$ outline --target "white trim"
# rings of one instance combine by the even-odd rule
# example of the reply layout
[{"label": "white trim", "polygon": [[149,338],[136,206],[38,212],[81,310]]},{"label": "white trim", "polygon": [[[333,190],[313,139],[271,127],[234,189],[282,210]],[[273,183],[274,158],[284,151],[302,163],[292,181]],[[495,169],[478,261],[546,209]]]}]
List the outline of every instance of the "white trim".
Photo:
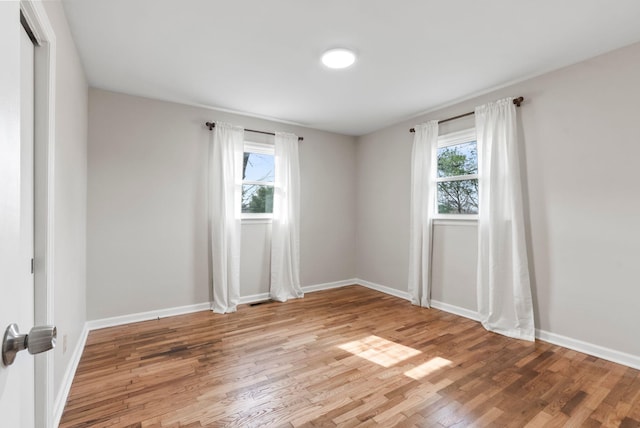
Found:
[{"label": "white trim", "polygon": [[60,387],[54,403],[53,414],[53,426],[58,426],[62,417],[66,403],[72,384],[75,374],[85,347],[89,331],[87,323],[85,323],[66,370],[62,379]]},{"label": "white trim", "polygon": [[473,216],[465,215],[464,218],[449,218],[451,217],[442,218],[438,217],[433,219],[433,226],[470,226],[477,227],[478,222],[477,219],[477,215]]},{"label": "white trim", "polygon": [[454,222],[472,221],[476,223],[479,218],[478,214],[444,214],[438,213],[433,215],[433,220],[443,220],[447,221],[448,220]]},{"label": "white trim", "polygon": [[309,293],[319,291],[332,289],[339,288],[351,285],[358,285],[357,279],[353,278],[353,279],[324,283],[317,284],[305,286],[301,286],[303,293]]},{"label": "white trim", "polygon": [[[475,127],[470,128],[455,132],[444,134],[439,136],[437,146],[438,149],[474,142],[476,142],[476,147],[478,147],[476,132]],[[436,203],[434,208],[433,219],[453,219],[478,220],[478,214],[455,214],[439,213],[437,199],[438,195],[436,193]],[[436,183],[442,183],[460,181],[479,180],[478,174],[468,174],[466,175],[439,177],[434,178]]]},{"label": "white trim", "polygon": [[[272,144],[255,142],[245,140],[243,144],[243,153],[252,153],[268,155],[274,157],[274,168],[275,166],[275,146]],[[260,220],[263,222],[267,222],[271,223],[273,218],[273,213],[241,213],[240,218],[242,222],[249,220]],[[267,186],[275,189],[275,183],[272,181],[262,181],[246,180],[242,179],[242,186],[248,185],[257,186]]]},{"label": "white trim", "polygon": [[[197,304],[155,310],[119,316],[87,321],[87,327],[89,331],[132,323],[160,318],[197,312],[211,309],[211,302],[206,302]],[[319,284],[302,287],[303,292],[307,293],[357,284],[357,279],[348,280]],[[242,296],[239,299],[239,304],[247,304],[269,299],[270,297],[269,293],[260,293],[252,295]]]},{"label": "white trim", "polygon": [[243,146],[243,152],[246,152],[260,154],[264,154],[274,156],[275,154],[275,147],[273,143],[263,143],[245,140]]},{"label": "white trim", "polygon": [[637,356],[623,352],[564,336],[538,329],[536,329],[536,338],[543,341],[566,348],[590,355],[610,361],[640,370],[640,356]]},{"label": "white trim", "polygon": [[[42,212],[37,210],[35,220],[38,225],[34,251],[36,255],[36,263],[44,264],[44,277],[41,284],[41,275],[36,266],[36,293],[34,297],[36,324],[54,325],[54,238],[55,224],[54,220],[55,208],[55,168],[56,56],[56,36],[43,4],[39,2],[21,0],[20,9],[39,45],[36,49],[35,112],[35,150],[42,151],[44,159],[35,162],[35,186],[46,191],[35,194],[36,206],[45,207],[45,222],[39,223]],[[36,358],[35,421],[37,425],[44,424],[45,428],[57,426],[54,422],[55,403],[54,398],[54,352],[48,352],[41,358]],[[43,384],[39,387],[38,379],[43,379]]]},{"label": "white trim", "polygon": [[[358,285],[356,279],[351,279],[349,280],[338,281],[305,286],[301,287],[304,293],[309,293],[352,285]],[[267,292],[268,293],[262,293],[251,295],[245,296],[241,296],[239,300],[239,304],[249,304],[262,301],[269,300],[271,295]]]},{"label": "white trim", "polygon": [[252,295],[244,296],[240,296],[238,304],[249,304],[257,302],[269,300],[270,298],[270,294],[268,293],[261,293]]},{"label": "white trim", "polygon": [[478,178],[478,174],[469,174],[465,175],[451,176],[441,177],[437,177],[436,180],[437,183],[446,182],[458,181],[462,181],[477,180]]},{"label": "white trim", "polygon": [[397,297],[410,301],[411,301],[411,296],[407,291],[403,291],[378,284],[358,278],[356,281],[357,284],[373,290],[377,291]]},{"label": "white trim", "polygon": [[479,314],[475,311],[435,300],[431,300],[431,307],[446,312],[466,318],[476,321],[479,321]]},{"label": "white trim", "polygon": [[[55,404],[55,426],[59,423],[71,386],[76,371],[87,340],[88,332],[93,330],[163,317],[185,314],[211,309],[211,303],[203,303],[140,313],[98,320],[88,321],[85,325],[64,376]],[[536,338],[543,341],[637,369],[640,369],[640,357],[548,332],[536,329]],[[305,293],[338,288],[351,285],[358,285],[396,297],[410,301],[409,293],[361,279],[355,278],[347,280],[318,284],[302,287]],[[464,308],[435,300],[431,300],[431,307],[439,310],[476,321],[480,321],[477,312]],[[240,297],[240,304],[246,304],[270,299],[268,293],[257,294]]]},{"label": "white trim", "polygon": [[437,148],[443,148],[472,142],[476,142],[477,137],[475,127],[440,135],[438,138]]},{"label": "white trim", "polygon": [[[600,358],[640,370],[640,356],[630,354],[620,351],[587,342],[538,329],[536,329],[535,337],[539,340]],[[439,301],[431,300],[431,307],[443,311],[479,322],[479,314],[475,311],[471,310]],[[368,288],[398,297],[410,300],[408,293],[360,279],[356,279],[357,283]]]},{"label": "white trim", "polygon": [[[258,221],[266,223],[271,223],[273,219],[273,213],[241,213],[240,218],[241,222],[245,222],[250,221],[248,222]],[[271,187],[275,187],[272,184]]]},{"label": "white trim", "polygon": [[21,10],[29,27],[33,34],[38,44],[46,44],[55,41],[55,35],[52,28],[45,11],[41,4],[37,2],[21,0],[20,5]]},{"label": "white trim", "polygon": [[197,312],[211,309],[211,303],[208,302],[202,303],[177,307],[149,311],[113,317],[87,321],[87,324],[89,331],[143,321]]},{"label": "white trim", "polygon": [[241,224],[243,225],[264,224],[272,224],[273,220],[272,216],[270,217],[241,217]]},{"label": "white trim", "polygon": [[247,180],[243,180],[242,184],[245,185],[264,186],[269,186],[274,187],[275,185],[273,181],[269,182],[270,181],[265,181]]}]

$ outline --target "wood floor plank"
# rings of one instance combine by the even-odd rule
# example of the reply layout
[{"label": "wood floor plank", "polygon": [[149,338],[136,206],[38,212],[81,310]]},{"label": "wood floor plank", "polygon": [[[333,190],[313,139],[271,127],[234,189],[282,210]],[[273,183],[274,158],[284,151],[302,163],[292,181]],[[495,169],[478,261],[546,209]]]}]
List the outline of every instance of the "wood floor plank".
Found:
[{"label": "wood floor plank", "polygon": [[511,426],[515,427],[594,426],[640,427],[640,371],[543,342],[529,343],[489,333],[476,322],[441,311],[416,307],[406,301],[358,286],[351,286],[308,294],[304,299],[255,306],[241,305],[236,313],[220,315],[207,311],[92,331],[88,338],[61,421],[60,428],[97,427],[194,428],[223,426],[240,427],[370,427],[379,426],[457,428],[472,426]]}]

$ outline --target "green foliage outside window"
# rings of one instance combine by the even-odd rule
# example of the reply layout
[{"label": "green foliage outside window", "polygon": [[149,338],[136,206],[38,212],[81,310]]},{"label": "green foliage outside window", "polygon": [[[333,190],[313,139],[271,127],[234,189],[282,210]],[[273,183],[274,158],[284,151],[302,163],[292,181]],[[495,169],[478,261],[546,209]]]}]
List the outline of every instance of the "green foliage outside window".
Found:
[{"label": "green foliage outside window", "polygon": [[243,180],[242,191],[242,213],[261,214],[269,214],[273,212],[273,197],[274,189],[273,185],[274,175],[274,158],[272,154],[245,152],[244,154],[242,176]]},{"label": "green foliage outside window", "polygon": [[[478,214],[478,181],[476,177],[468,179],[441,180],[437,185],[438,213],[443,214]],[[438,149],[438,177],[457,177],[477,174],[477,142],[470,142]]]},{"label": "green foliage outside window", "polygon": [[273,186],[265,186],[267,185],[260,186],[253,185],[249,186],[243,186],[243,192],[242,199],[243,197],[242,213],[273,213],[273,196],[274,190]]}]

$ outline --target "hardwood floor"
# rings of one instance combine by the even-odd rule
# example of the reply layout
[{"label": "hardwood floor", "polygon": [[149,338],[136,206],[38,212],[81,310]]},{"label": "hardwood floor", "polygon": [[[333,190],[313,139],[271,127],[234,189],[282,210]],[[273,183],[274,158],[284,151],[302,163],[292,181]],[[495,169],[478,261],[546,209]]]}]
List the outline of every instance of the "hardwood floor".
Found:
[{"label": "hardwood floor", "polygon": [[208,311],[94,331],[90,333],[59,427],[163,427],[352,426],[447,427],[488,426],[531,427],[575,426],[640,427],[640,371],[543,342],[527,343],[487,332],[476,322],[437,310],[412,307],[407,301],[356,286],[308,294],[304,299],[253,306],[241,305],[237,313],[219,316]]}]

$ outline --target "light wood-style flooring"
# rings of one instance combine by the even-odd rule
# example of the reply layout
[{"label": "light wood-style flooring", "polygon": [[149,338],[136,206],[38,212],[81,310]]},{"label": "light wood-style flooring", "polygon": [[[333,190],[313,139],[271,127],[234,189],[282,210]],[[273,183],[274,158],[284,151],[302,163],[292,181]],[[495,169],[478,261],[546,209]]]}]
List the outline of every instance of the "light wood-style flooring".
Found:
[{"label": "light wood-style flooring", "polygon": [[235,314],[218,315],[208,311],[93,331],[90,334],[72,386],[60,427],[270,427],[311,426],[454,427],[482,426],[535,427],[573,426],[640,427],[640,371],[540,341],[533,344],[488,333],[476,322],[434,309],[418,308],[403,300],[358,286],[353,286],[307,294],[304,299],[254,306],[242,305]]}]

